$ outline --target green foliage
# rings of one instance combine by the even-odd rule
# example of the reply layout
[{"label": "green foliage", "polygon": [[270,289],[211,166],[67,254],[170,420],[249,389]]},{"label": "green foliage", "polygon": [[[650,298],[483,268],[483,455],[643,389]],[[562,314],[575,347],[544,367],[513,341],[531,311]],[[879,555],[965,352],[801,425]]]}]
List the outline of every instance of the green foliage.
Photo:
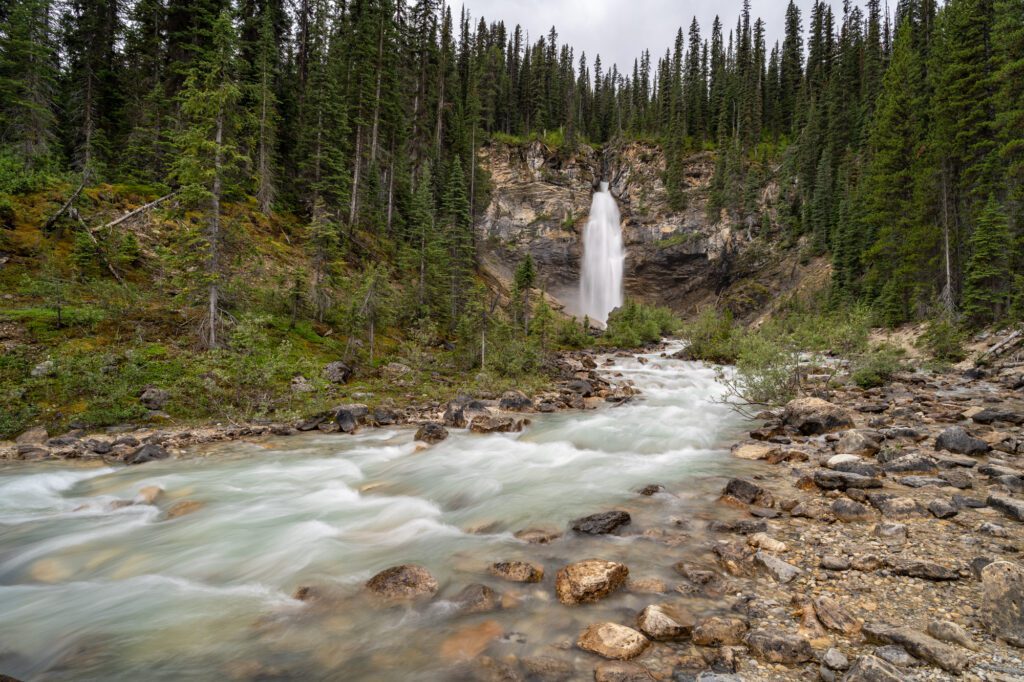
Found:
[{"label": "green foliage", "polygon": [[905,364],[903,360],[904,353],[902,349],[884,343],[855,358],[851,375],[852,380],[861,388],[871,388],[881,386],[889,382],[894,374],[905,369]]},{"label": "green foliage", "polygon": [[678,328],[681,321],[667,308],[651,306],[630,300],[609,315],[606,332],[602,338],[603,345],[624,348],[635,348],[660,341],[663,336],[674,333]]},{"label": "green foliage", "polygon": [[684,324],[679,335],[687,341],[686,354],[692,359],[718,364],[731,364],[736,361],[738,350],[735,343],[736,330],[734,326],[731,313],[726,311],[720,313],[712,309],[705,309],[694,319]]},{"label": "green foliage", "polygon": [[593,341],[585,324],[573,317],[570,319],[564,318],[557,322],[556,327],[555,339],[558,346],[568,349],[581,349],[589,346]]},{"label": "green foliage", "polygon": [[926,350],[933,359],[940,362],[960,362],[967,356],[964,347],[966,335],[962,329],[952,320],[947,317],[941,317],[929,321],[919,341],[919,345]]},{"label": "green foliage", "polygon": [[799,386],[799,369],[796,350],[778,337],[763,333],[743,334],[735,340],[736,356],[734,373],[720,369],[720,378],[727,387],[731,399],[738,401],[738,406],[742,409],[753,407],[775,407],[783,405],[796,396]]},{"label": "green foliage", "polygon": [[1011,253],[1006,246],[1012,243],[1007,217],[994,197],[990,196],[980,215],[969,243],[971,250],[964,293],[964,312],[970,321],[980,325],[997,321],[1009,311],[1013,280]]}]

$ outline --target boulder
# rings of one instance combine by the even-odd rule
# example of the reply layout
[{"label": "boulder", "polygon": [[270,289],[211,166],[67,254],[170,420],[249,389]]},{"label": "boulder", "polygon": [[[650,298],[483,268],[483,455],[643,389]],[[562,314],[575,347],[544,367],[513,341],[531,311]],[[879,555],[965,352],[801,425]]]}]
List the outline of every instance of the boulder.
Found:
[{"label": "boulder", "polygon": [[404,364],[396,362],[391,362],[384,366],[379,370],[380,376],[385,379],[392,382],[397,381],[409,374],[412,370],[410,367]]},{"label": "boulder", "polygon": [[414,440],[421,441],[430,444],[434,444],[445,440],[449,434],[446,428],[440,424],[435,422],[429,422],[420,426],[415,433]]},{"label": "boulder", "polygon": [[499,402],[499,409],[513,411],[522,411],[531,409],[533,406],[533,401],[521,391],[515,390],[505,391]]},{"label": "boulder", "polygon": [[358,404],[351,404],[334,408],[331,421],[337,425],[339,430],[344,433],[351,433],[355,431],[361,420],[365,419],[368,415],[369,411],[366,405]]},{"label": "boulder", "polygon": [[852,488],[860,489],[877,488],[883,487],[880,479],[858,474],[824,469],[817,469],[813,475],[813,483],[820,488],[827,490],[844,490]]},{"label": "boulder", "polygon": [[745,479],[734,478],[729,480],[723,492],[724,496],[730,497],[746,504],[754,504],[764,507],[774,507],[774,499],[771,493],[765,489],[750,481]]},{"label": "boulder", "polygon": [[148,444],[140,446],[123,459],[126,464],[133,465],[142,464],[154,461],[166,459],[171,455],[161,446],[156,444]]},{"label": "boulder", "polygon": [[928,635],[907,627],[898,627],[875,623],[863,625],[862,631],[868,641],[885,644],[899,644],[910,654],[934,664],[946,671],[958,675],[967,667],[969,660],[962,652]]},{"label": "boulder", "polygon": [[512,582],[533,583],[540,582],[543,578],[544,572],[543,568],[523,561],[503,561],[492,564],[489,568],[490,574]]},{"label": "boulder", "polygon": [[882,513],[886,518],[897,519],[903,519],[915,517],[922,517],[926,515],[925,508],[916,500],[909,497],[902,497],[884,493],[869,493],[867,497],[870,503]]},{"label": "boulder", "polygon": [[517,432],[521,431],[528,420],[520,419],[514,419],[510,417],[482,416],[472,418],[469,426],[471,432],[483,434]]},{"label": "boulder", "polygon": [[957,454],[976,455],[984,454],[990,450],[990,446],[982,440],[974,437],[961,426],[954,426],[944,430],[935,440],[935,450],[946,450]]},{"label": "boulder", "polygon": [[46,429],[42,427],[34,427],[23,432],[15,439],[15,443],[19,445],[45,445],[49,439],[49,435]]},{"label": "boulder", "polygon": [[1004,422],[1017,425],[1024,424],[1024,414],[1017,413],[1003,409],[993,408],[987,408],[976,413],[971,417],[974,422],[979,424],[988,425],[994,422]]},{"label": "boulder", "polygon": [[169,391],[153,387],[148,387],[142,393],[139,399],[143,406],[150,410],[154,411],[163,409],[170,397]]},{"label": "boulder", "polygon": [[1016,521],[1024,523],[1024,501],[1014,499],[1009,497],[998,495],[989,495],[986,501],[988,506],[998,510],[1008,517]]},{"label": "boulder", "polygon": [[669,605],[658,604],[645,607],[638,616],[637,623],[639,630],[650,638],[656,640],[669,640],[685,638],[691,635],[694,625],[693,616],[684,610],[675,608]]},{"label": "boulder", "polygon": [[638,664],[624,661],[603,661],[594,668],[594,682],[654,682],[655,678],[648,669]]},{"label": "boulder", "polygon": [[449,402],[443,415],[442,420],[444,426],[454,428],[465,428],[467,424],[467,419],[463,405],[457,402]]},{"label": "boulder", "polygon": [[841,434],[835,446],[835,451],[839,453],[869,456],[873,455],[879,451],[880,447],[880,434],[876,432],[858,429],[851,429]]},{"label": "boulder", "polygon": [[469,585],[462,589],[452,600],[463,613],[481,613],[496,610],[500,605],[500,597],[492,588],[478,583]]},{"label": "boulder", "polygon": [[631,518],[627,511],[608,511],[579,518],[572,521],[571,526],[573,530],[579,533],[593,535],[608,534],[612,533],[622,526],[630,524]]},{"label": "boulder", "polygon": [[556,575],[556,596],[562,604],[576,604],[599,601],[619,589],[624,585],[629,574],[628,568],[624,564],[598,559],[589,559],[571,564],[559,570]]},{"label": "boulder", "polygon": [[943,581],[953,581],[960,579],[959,571],[930,562],[924,561],[908,561],[891,568],[894,575],[909,577],[938,582]]},{"label": "boulder", "polygon": [[425,567],[413,564],[404,564],[386,569],[373,576],[365,585],[367,590],[374,596],[386,602],[393,602],[410,601],[432,597],[438,591],[438,583]]},{"label": "boulder", "polygon": [[759,551],[754,554],[754,562],[763,568],[779,583],[788,583],[802,573],[802,570],[763,551]]},{"label": "boulder", "polygon": [[581,649],[595,653],[609,659],[626,660],[639,656],[649,646],[650,642],[643,634],[629,627],[609,622],[592,624],[579,637],[577,644]]},{"label": "boulder", "polygon": [[735,457],[748,460],[760,460],[769,459],[781,453],[781,448],[777,445],[771,443],[761,442],[747,442],[734,445],[731,449],[731,454]]},{"label": "boulder", "polygon": [[842,682],[903,682],[905,677],[903,672],[891,664],[875,656],[869,655],[863,655],[857,658],[847,673],[842,678]]},{"label": "boulder", "polygon": [[983,597],[980,615],[987,629],[995,636],[1015,646],[1024,648],[1024,570],[1019,565],[1006,561],[997,561],[989,564],[981,570],[981,579],[983,590]]},{"label": "boulder", "polygon": [[353,374],[352,367],[341,361],[334,361],[327,364],[323,369],[323,375],[326,380],[332,383],[339,384],[345,384],[350,380]]},{"label": "boulder", "polygon": [[815,435],[848,429],[854,427],[854,420],[851,412],[819,398],[809,397],[793,399],[785,407],[783,414],[783,419],[786,424],[796,429],[804,435]]},{"label": "boulder", "polygon": [[836,519],[846,523],[868,521],[872,519],[872,511],[866,506],[853,500],[846,498],[838,498],[832,504],[830,508]]},{"label": "boulder", "polygon": [[590,382],[578,378],[577,380],[569,381],[566,386],[568,390],[585,398],[587,397],[591,397],[593,393],[593,387]]},{"label": "boulder", "polygon": [[928,511],[935,517],[939,519],[948,519],[958,515],[958,510],[952,503],[939,499],[933,499],[928,506]]},{"label": "boulder", "polygon": [[747,622],[737,617],[724,616],[720,617],[710,617],[696,624],[692,632],[692,640],[694,644],[707,647],[730,646],[739,644],[748,628]]},{"label": "boulder", "polygon": [[773,630],[754,630],[747,634],[744,641],[755,657],[770,663],[778,663],[788,665],[794,665],[811,660],[813,655],[810,643],[806,638],[798,635],[785,633]]}]

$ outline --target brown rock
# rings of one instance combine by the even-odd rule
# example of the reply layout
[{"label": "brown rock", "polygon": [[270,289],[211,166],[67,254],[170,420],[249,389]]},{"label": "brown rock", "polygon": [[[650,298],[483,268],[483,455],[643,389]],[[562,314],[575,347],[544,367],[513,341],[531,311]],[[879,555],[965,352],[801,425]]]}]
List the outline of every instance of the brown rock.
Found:
[{"label": "brown rock", "polygon": [[814,606],[818,618],[825,627],[848,635],[854,634],[860,630],[861,624],[842,607],[838,601],[826,596],[820,596],[814,600]]},{"label": "brown rock", "polygon": [[181,500],[168,509],[167,516],[168,520],[180,517],[197,511],[205,506],[205,503],[195,500]]},{"label": "brown rock", "polygon": [[700,622],[693,628],[692,637],[693,643],[702,646],[725,646],[739,644],[748,627],[745,621],[737,617],[711,617]]},{"label": "brown rock", "polygon": [[502,561],[491,565],[489,568],[491,575],[513,582],[534,583],[540,582],[543,578],[544,573],[543,568],[523,561]]},{"label": "brown rock", "polygon": [[751,632],[743,639],[756,657],[770,663],[779,663],[787,665],[795,665],[810,660],[813,655],[810,643],[807,639],[798,635],[766,630],[756,630]]},{"label": "brown rock", "polygon": [[470,660],[482,654],[491,643],[503,634],[503,629],[497,621],[488,620],[481,623],[469,625],[459,629],[442,643],[440,653],[442,658],[449,661]]},{"label": "brown rock", "polygon": [[589,559],[571,564],[559,570],[556,575],[556,595],[562,604],[574,604],[598,601],[625,585],[629,572],[626,566],[619,563],[597,559]]},{"label": "brown rock", "polygon": [[636,663],[620,661],[603,661],[597,665],[594,671],[594,682],[654,682],[655,678],[648,669]]},{"label": "brown rock", "polygon": [[438,590],[438,583],[424,567],[413,564],[405,564],[386,569],[375,575],[366,583],[366,587],[373,595],[386,601],[406,601],[432,597]]},{"label": "brown rock", "polygon": [[827,433],[852,428],[854,424],[852,413],[845,409],[821,399],[812,397],[805,397],[792,400],[785,407],[783,419],[786,424],[795,428],[805,435],[813,435]]},{"label": "brown rock", "polygon": [[626,660],[634,658],[642,653],[649,646],[650,642],[643,634],[629,627],[609,622],[590,625],[579,637],[577,644],[580,648],[597,654],[609,659]]},{"label": "brown rock", "polygon": [[525,529],[515,533],[514,537],[531,544],[548,544],[556,540],[562,536],[561,532],[541,529]]},{"label": "brown rock", "polygon": [[640,630],[651,639],[658,640],[668,640],[685,638],[691,635],[694,624],[693,616],[684,610],[675,608],[669,605],[660,604],[647,606],[638,616],[637,623]]}]

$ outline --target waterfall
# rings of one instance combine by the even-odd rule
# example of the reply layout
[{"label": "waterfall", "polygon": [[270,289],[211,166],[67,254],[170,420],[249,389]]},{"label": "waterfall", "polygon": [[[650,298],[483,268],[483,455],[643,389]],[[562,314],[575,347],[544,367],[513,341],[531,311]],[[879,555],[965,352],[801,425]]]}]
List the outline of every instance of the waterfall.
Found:
[{"label": "waterfall", "polygon": [[580,312],[598,323],[605,324],[611,311],[623,304],[623,277],[624,251],[620,223],[620,214],[615,200],[609,191],[607,182],[601,182],[599,191],[594,192],[589,218],[583,234],[583,256],[580,289]]}]

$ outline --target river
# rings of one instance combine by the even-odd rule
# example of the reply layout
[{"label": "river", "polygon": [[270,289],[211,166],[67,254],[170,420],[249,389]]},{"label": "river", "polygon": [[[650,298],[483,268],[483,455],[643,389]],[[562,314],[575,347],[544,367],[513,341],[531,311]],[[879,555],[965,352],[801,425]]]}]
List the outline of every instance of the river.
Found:
[{"label": "river", "polygon": [[[61,462],[0,466],[0,672],[26,680],[140,679],[449,680],[454,659],[482,637],[488,655],[501,659],[546,655],[570,662],[586,679],[598,659],[569,645],[583,627],[604,618],[626,623],[646,604],[674,598],[626,591],[588,607],[562,607],[553,595],[554,572],[570,562],[595,556],[627,563],[632,579],[659,579],[673,586],[673,562],[706,555],[704,520],[731,513],[713,504],[723,479],[753,465],[729,458],[726,446],[746,425],[732,410],[710,400],[722,392],[711,368],[651,354],[646,364],[619,356],[604,370],[633,380],[644,394],[629,404],[538,416],[522,433],[481,435],[455,430],[447,440],[425,450],[414,442],[412,428],[369,429],[353,436],[314,433],[253,443],[235,442],[208,447],[188,458],[124,468],[76,466]],[[362,596],[361,585],[387,566],[412,562],[426,566],[441,584],[437,598],[415,607],[377,608]],[[565,531],[572,518],[610,509],[629,510],[634,520],[619,536],[565,536],[545,546],[518,541],[512,533],[529,527]],[[470,583],[485,583],[503,594],[506,608],[485,614],[461,615],[449,599]],[[539,584],[510,584],[487,575],[488,564],[505,559],[524,559],[545,567],[545,579]],[[142,487],[156,485],[165,491],[155,504],[125,505]],[[185,498],[203,504],[190,514],[168,520],[166,509]],[[292,598],[297,587],[307,585],[325,597],[310,603]],[[635,491],[655,482],[670,493],[643,497]]]}]

